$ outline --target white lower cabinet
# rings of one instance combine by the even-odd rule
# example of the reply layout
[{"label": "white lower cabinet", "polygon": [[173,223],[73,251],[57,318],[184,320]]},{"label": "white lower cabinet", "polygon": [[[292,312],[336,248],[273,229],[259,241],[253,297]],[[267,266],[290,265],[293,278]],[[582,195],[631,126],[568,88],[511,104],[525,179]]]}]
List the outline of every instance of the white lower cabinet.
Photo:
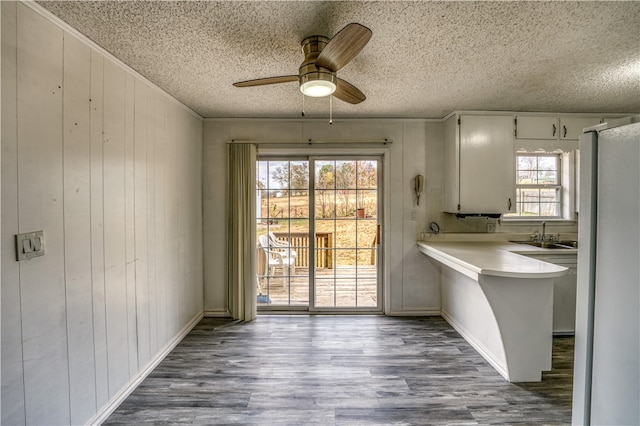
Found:
[{"label": "white lower cabinet", "polygon": [[451,213],[472,214],[492,214],[512,212],[515,208],[515,173],[513,140],[514,136],[514,122],[512,116],[466,115],[454,115],[445,122],[444,173],[444,210]]},{"label": "white lower cabinet", "polygon": [[553,325],[553,330],[554,334],[573,334],[575,330],[576,302],[577,268],[577,253],[558,253],[544,254],[533,253],[525,255],[539,260],[566,267],[570,270],[567,275],[554,279]]}]

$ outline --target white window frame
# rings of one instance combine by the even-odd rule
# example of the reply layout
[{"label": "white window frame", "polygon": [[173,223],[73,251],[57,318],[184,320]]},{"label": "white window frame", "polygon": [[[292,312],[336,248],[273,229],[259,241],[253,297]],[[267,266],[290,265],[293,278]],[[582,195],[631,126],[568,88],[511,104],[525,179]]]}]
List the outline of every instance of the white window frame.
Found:
[{"label": "white window frame", "polygon": [[[563,158],[561,153],[517,152],[515,160],[515,179],[514,184],[517,195],[518,190],[529,189],[555,189],[558,196],[557,200],[558,208],[558,214],[553,216],[547,216],[539,215],[535,216],[518,214],[519,205],[523,202],[516,196],[516,213],[505,214],[504,218],[510,220],[563,220],[564,195],[565,189],[563,186]],[[556,172],[558,181],[554,184],[517,184],[518,174],[518,157],[551,157],[556,158],[557,166]]]}]

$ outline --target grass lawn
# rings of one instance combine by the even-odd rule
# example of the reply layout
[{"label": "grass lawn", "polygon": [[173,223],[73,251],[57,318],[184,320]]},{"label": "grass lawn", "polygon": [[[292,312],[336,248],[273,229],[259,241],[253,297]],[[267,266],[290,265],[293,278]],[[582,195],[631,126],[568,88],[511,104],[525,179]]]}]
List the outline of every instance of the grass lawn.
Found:
[{"label": "grass lawn", "polygon": [[[336,202],[324,207],[325,215],[327,211],[332,213],[337,212],[343,215],[325,218],[320,217],[320,209],[317,205],[315,223],[317,232],[327,232],[333,234],[333,246],[336,250],[335,259],[336,265],[348,266],[359,265],[370,265],[378,221],[375,217],[376,211],[376,191],[363,191],[357,198],[355,191],[351,193],[329,197]],[[309,232],[309,196],[293,196],[277,198],[262,198],[259,214],[263,217],[258,221],[257,234],[262,235],[268,232],[285,233]],[[359,217],[355,210],[355,206],[365,206],[364,217]]]}]

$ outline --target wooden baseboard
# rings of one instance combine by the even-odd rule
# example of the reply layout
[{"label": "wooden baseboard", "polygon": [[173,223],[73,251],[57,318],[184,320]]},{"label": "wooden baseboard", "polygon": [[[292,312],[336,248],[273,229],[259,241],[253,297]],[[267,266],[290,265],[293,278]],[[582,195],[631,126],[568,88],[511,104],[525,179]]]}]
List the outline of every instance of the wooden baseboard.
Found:
[{"label": "wooden baseboard", "polygon": [[202,312],[197,315],[154,356],[135,376],[131,378],[127,384],[116,393],[87,423],[90,425],[98,425],[102,424],[157,366],[183,339],[200,321],[204,315]]},{"label": "wooden baseboard", "polygon": [[231,313],[227,310],[205,310],[204,313],[204,317],[208,317],[227,318],[231,318]]},{"label": "wooden baseboard", "polygon": [[441,308],[428,308],[430,309],[412,310],[392,310],[389,312],[385,313],[385,315],[390,316],[441,316]]}]

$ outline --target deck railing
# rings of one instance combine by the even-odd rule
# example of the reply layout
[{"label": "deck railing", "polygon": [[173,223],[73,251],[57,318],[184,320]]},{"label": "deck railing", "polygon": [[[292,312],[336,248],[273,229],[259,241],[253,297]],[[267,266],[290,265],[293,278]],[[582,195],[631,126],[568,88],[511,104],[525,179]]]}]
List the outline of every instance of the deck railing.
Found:
[{"label": "deck railing", "polygon": [[[280,240],[289,244],[292,249],[296,251],[297,255],[296,260],[296,267],[308,267],[309,259],[309,250],[310,246],[309,241],[309,234],[305,232],[293,232],[289,233],[283,232],[274,232],[274,235]],[[331,269],[333,268],[333,237],[333,233],[329,232],[316,232],[315,238],[316,258],[316,267]]]}]

